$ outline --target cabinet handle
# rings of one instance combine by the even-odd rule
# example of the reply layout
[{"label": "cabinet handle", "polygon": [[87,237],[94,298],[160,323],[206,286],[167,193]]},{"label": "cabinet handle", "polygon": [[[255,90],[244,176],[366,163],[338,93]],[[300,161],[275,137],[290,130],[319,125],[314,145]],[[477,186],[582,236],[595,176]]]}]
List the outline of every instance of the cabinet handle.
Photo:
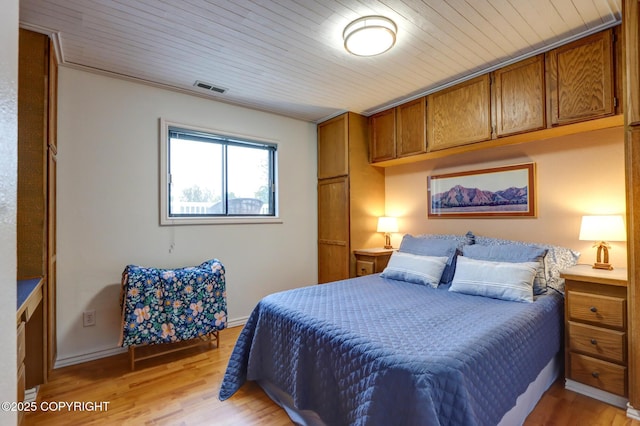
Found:
[{"label": "cabinet handle", "polygon": [[593,345],[597,345],[597,340],[592,338],[590,341],[591,344]]},{"label": "cabinet handle", "polygon": [[592,372],[591,375],[595,378],[599,378],[599,373],[596,371]]},{"label": "cabinet handle", "polygon": [[591,312],[595,313],[597,312],[597,308],[595,306],[591,306],[590,309]]}]

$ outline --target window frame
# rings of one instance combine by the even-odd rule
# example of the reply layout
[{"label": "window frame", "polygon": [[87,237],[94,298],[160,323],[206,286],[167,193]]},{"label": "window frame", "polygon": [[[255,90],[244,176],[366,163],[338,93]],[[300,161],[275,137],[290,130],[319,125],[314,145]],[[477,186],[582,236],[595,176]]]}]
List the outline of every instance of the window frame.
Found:
[{"label": "window frame", "polygon": [[[264,138],[239,134],[170,121],[160,117],[159,124],[160,139],[159,196],[160,226],[185,225],[203,225],[257,223],[282,223],[279,214],[278,156],[278,142]],[[192,132],[210,134],[223,139],[227,138],[232,140],[245,141],[249,144],[274,146],[274,150],[272,162],[273,172],[273,184],[275,188],[271,195],[274,209],[273,215],[230,215],[226,214],[218,215],[173,216],[169,214],[170,179],[169,174],[169,136],[170,128],[178,128],[187,132]],[[226,200],[226,193],[222,198]]]}]

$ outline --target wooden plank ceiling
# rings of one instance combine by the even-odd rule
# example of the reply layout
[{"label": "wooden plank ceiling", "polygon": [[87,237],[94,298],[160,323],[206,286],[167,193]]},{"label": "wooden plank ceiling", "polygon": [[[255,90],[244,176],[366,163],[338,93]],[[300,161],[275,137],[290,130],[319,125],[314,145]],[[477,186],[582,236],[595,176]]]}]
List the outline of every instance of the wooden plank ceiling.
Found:
[{"label": "wooden plank ceiling", "polygon": [[[367,115],[491,69],[552,48],[561,43],[620,23],[622,0],[387,0],[375,1],[353,0],[71,0],[20,0],[20,19],[22,27],[49,33],[59,42],[60,65],[112,74],[309,121],[319,121],[348,110]],[[366,58],[349,55],[343,47],[342,31],[349,22],[361,16],[376,14],[390,17],[399,26],[395,48],[382,55]],[[221,94],[194,87],[196,79],[227,89]]]}]

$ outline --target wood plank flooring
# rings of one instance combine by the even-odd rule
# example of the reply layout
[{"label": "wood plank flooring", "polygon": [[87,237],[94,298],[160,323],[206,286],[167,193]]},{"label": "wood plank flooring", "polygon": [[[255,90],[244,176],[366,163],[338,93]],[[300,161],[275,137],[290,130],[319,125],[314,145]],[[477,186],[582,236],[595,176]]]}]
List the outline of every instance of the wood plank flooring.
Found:
[{"label": "wood plank flooring", "polygon": [[[220,384],[241,327],[234,327],[221,332],[220,349],[196,348],[137,363],[135,371],[130,371],[127,353],[120,355],[54,370],[48,383],[40,387],[37,403],[74,402],[108,402],[107,411],[76,411],[64,409],[53,411],[39,410],[25,414],[23,425],[135,425],[259,425],[276,426],[292,424],[285,412],[268,398],[255,383],[247,383],[229,400],[221,403],[217,397]],[[640,422],[626,418],[625,411],[564,389],[559,380],[547,392],[526,421],[525,426],[544,425],[580,425],[640,426]]]}]

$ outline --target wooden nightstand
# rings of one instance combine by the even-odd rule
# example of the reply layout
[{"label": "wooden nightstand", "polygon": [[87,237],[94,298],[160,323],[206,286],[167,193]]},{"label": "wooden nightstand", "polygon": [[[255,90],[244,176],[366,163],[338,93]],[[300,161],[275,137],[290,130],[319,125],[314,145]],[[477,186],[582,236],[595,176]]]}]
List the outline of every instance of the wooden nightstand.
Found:
[{"label": "wooden nightstand", "polygon": [[593,269],[591,265],[578,265],[560,272],[565,280],[565,387],[569,389],[626,409],[628,391],[627,353],[627,268],[617,268],[611,271]]},{"label": "wooden nightstand", "polygon": [[356,258],[356,276],[362,276],[377,273],[381,273],[387,265],[392,253],[396,250],[393,249],[373,248],[371,249],[362,249],[354,250],[354,254]]}]

